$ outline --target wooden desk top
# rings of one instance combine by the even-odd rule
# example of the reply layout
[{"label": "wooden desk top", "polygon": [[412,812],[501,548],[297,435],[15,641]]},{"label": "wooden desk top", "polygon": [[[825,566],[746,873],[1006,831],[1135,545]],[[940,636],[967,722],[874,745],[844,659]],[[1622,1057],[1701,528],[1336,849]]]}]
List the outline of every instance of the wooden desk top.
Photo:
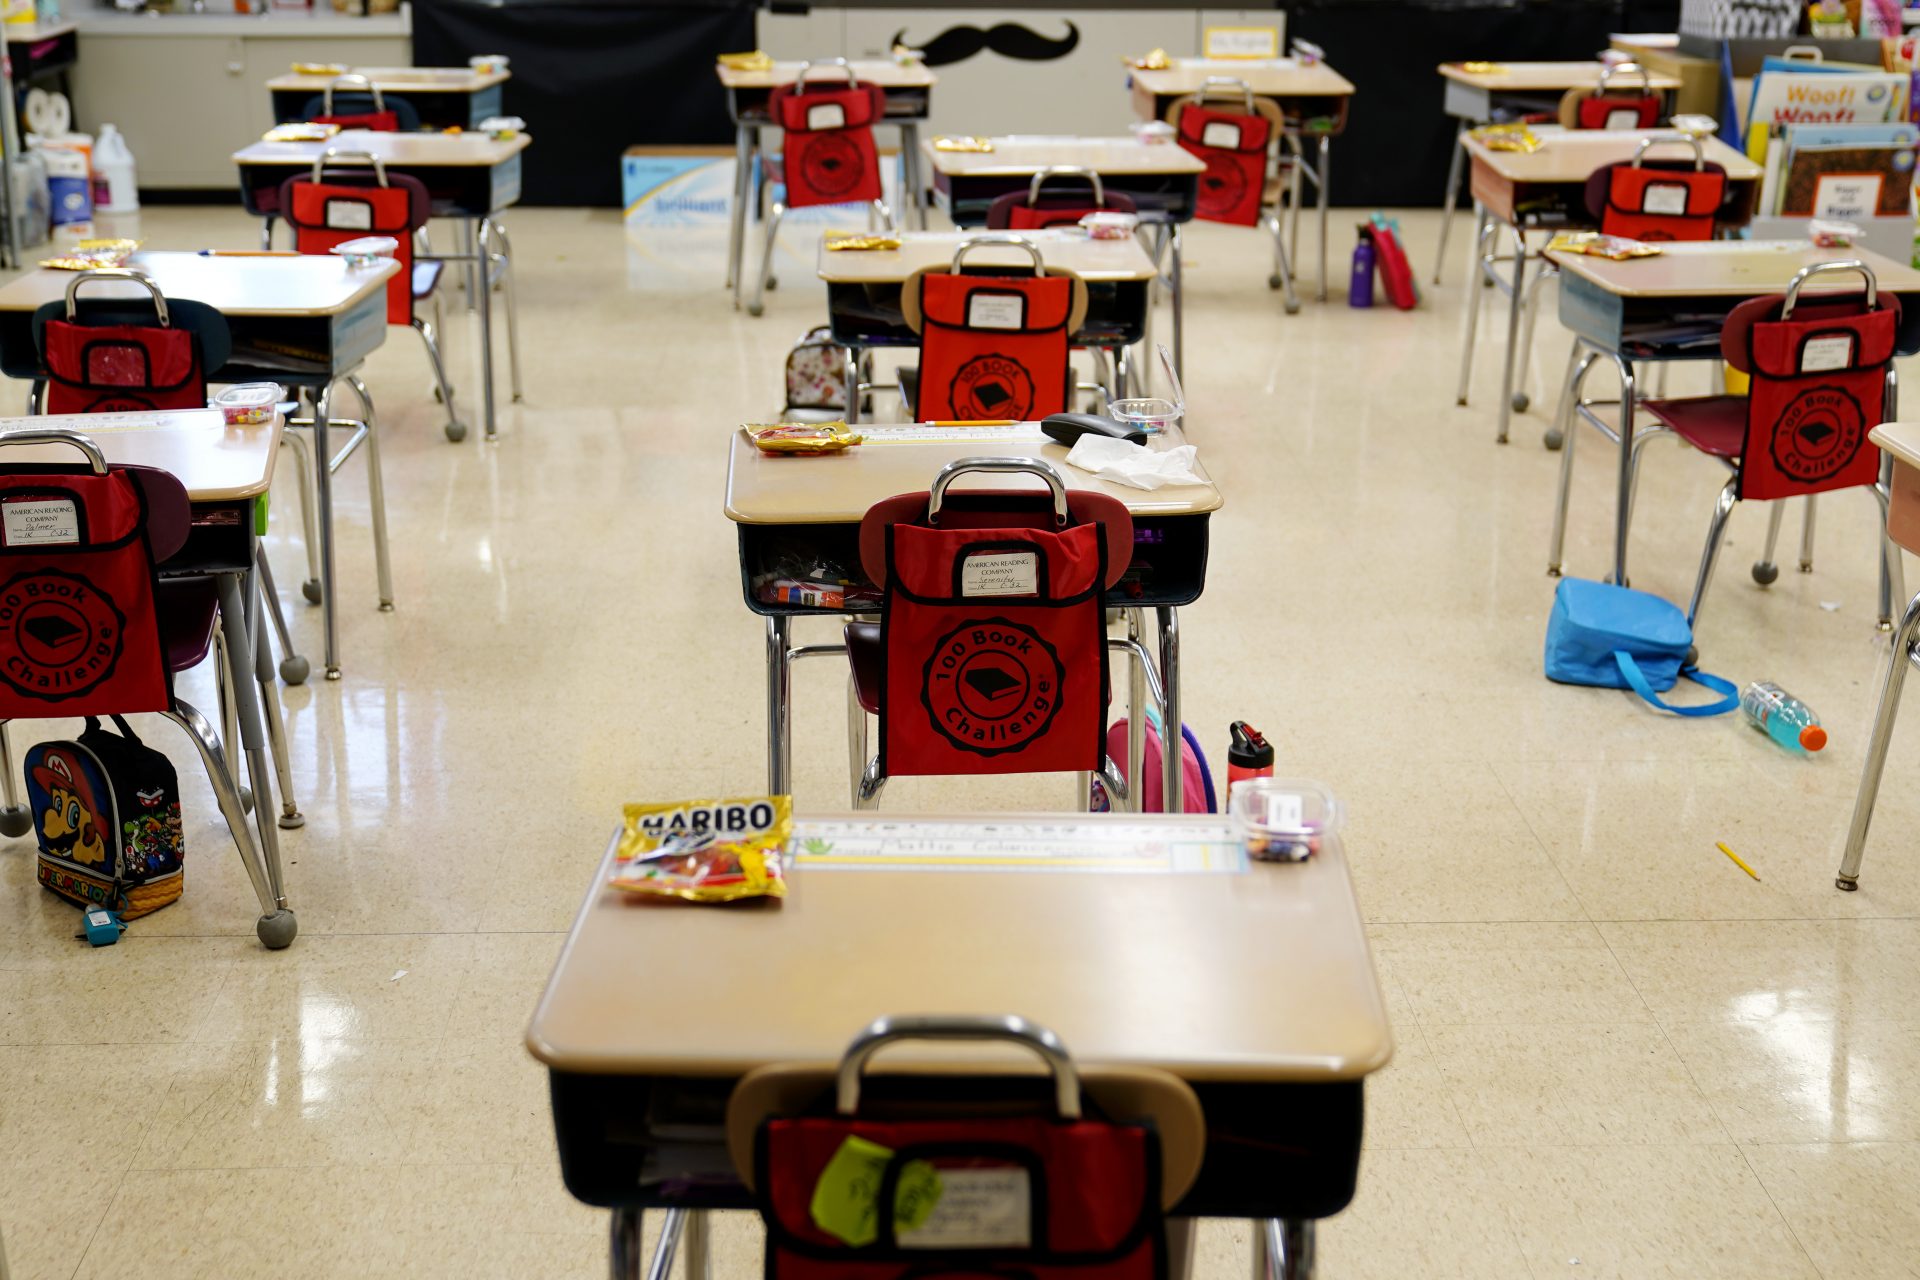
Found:
[{"label": "wooden desk top", "polygon": [[[987,233],[976,230],[905,231],[896,233],[902,242],[899,250],[870,251],[864,250],[827,251],[825,244],[830,237],[864,232],[829,230],[822,234],[817,268],[820,278],[830,283],[888,284],[902,282],[920,268],[948,266],[959,244]],[[1048,266],[1070,269],[1087,281],[1148,280],[1156,274],[1152,260],[1135,236],[1120,240],[1095,240],[1075,230],[1054,228],[1017,233],[1036,244]],[[966,262],[1030,266],[1030,258],[1018,248],[998,247],[971,251]]]},{"label": "wooden desk top", "polygon": [[[63,428],[78,431],[92,438],[110,464],[147,466],[167,471],[180,480],[194,503],[254,498],[269,488],[283,424],[278,414],[268,423],[229,427],[218,409],[0,418],[0,430]],[[83,455],[66,445],[38,444],[0,448],[0,463],[68,463],[85,461]]]},{"label": "wooden desk top", "polygon": [[[1464,141],[1471,156],[1508,182],[1537,184],[1582,183],[1602,165],[1631,160],[1641,141],[1650,135],[1662,138],[1678,138],[1672,130],[1564,130],[1556,126],[1532,126],[1532,132],[1546,144],[1532,153],[1492,150],[1469,132]],[[1721,165],[1732,182],[1758,182],[1763,170],[1745,155],[1716,138],[1703,139],[1704,159]],[[1689,159],[1693,151],[1681,141],[1650,148],[1650,158]]]},{"label": "wooden desk top", "polygon": [[1906,466],[1920,468],[1920,422],[1891,422],[1876,426],[1870,433],[1870,440]]},{"label": "wooden desk top", "polygon": [[[1124,503],[1133,516],[1188,516],[1209,513],[1223,506],[1222,496],[1209,476],[1203,485],[1168,486],[1149,491],[1111,483],[1066,464],[1067,448],[1050,440],[966,440],[974,432],[957,432],[955,441],[897,442],[874,440],[836,454],[807,457],[768,455],[757,449],[742,429],[731,431],[725,513],[735,523],[771,525],[857,523],[874,503],[896,494],[927,490],[941,466],[964,457],[1044,458],[1058,467],[1069,489],[1106,494]],[[1019,475],[983,476],[978,484],[963,478],[961,487],[1044,488],[1038,478]],[[1164,449],[1187,443],[1176,427],[1151,437],[1149,447]],[[1203,454],[1197,463],[1200,474],[1207,477]]]},{"label": "wooden desk top", "polygon": [[[926,66],[917,62],[901,64],[891,59],[851,59],[850,64],[858,80],[885,88],[922,88],[934,86],[938,79]],[[794,82],[803,65],[803,61],[775,61],[770,71],[740,71],[716,64],[715,71],[722,85],[729,90],[752,89],[767,89]],[[830,84],[841,77],[837,65],[828,73],[809,78],[809,83],[821,82]]]},{"label": "wooden desk top", "polygon": [[[1160,1067],[1194,1081],[1323,1082],[1358,1079],[1389,1061],[1392,1039],[1343,853],[1330,839],[1314,859],[1304,864],[1252,864],[1245,873],[1129,874],[1018,870],[794,870],[782,903],[718,908],[637,901],[604,886],[611,867],[611,843],[526,1034],[533,1056],[560,1071],[729,1077],[775,1062],[836,1063],[850,1038],[876,1016],[902,1013],[1019,1014],[1057,1031],[1078,1063]],[[1062,821],[1147,822],[1164,830],[1219,821],[1201,816],[998,815],[931,819],[973,831]]]},{"label": "wooden desk top", "polygon": [[1224,76],[1246,81],[1255,96],[1280,98],[1352,96],[1355,86],[1325,63],[1303,64],[1292,58],[1253,60],[1178,58],[1170,69],[1131,71],[1135,86],[1157,96],[1180,96],[1200,91],[1208,76]]},{"label": "wooden desk top", "polygon": [[345,129],[326,142],[285,142],[257,141],[232,154],[233,161],[240,166],[266,166],[309,167],[326,150],[371,152],[388,166],[407,169],[493,167],[507,161],[531,144],[531,136],[525,132],[499,141],[479,132],[445,133],[398,133]]},{"label": "wooden desk top", "polygon": [[[1628,298],[1719,297],[1757,296],[1784,291],[1794,274],[1803,267],[1834,261],[1862,260],[1874,273],[1879,291],[1909,294],[1920,292],[1920,271],[1863,248],[1821,249],[1804,240],[1787,241],[1712,241],[1663,244],[1660,256],[1617,261],[1584,254],[1554,250],[1548,255],[1561,269],[1615,295]],[[1835,273],[1829,278],[1816,278],[1805,287],[1806,297],[1823,292],[1858,292],[1861,283],[1858,275]]]},{"label": "wooden desk top", "polygon": [[77,22],[68,20],[58,22],[22,24],[18,23],[4,23],[4,41],[9,44],[32,44],[57,38],[77,30]]},{"label": "wooden desk top", "polygon": [[931,138],[923,139],[920,145],[934,172],[949,176],[1029,176],[1045,168],[1064,165],[1090,168],[1105,176],[1183,174],[1204,172],[1205,163],[1175,143],[1147,144],[1130,137],[1055,135],[1014,135],[992,138],[993,152],[944,151],[936,149]]},{"label": "wooden desk top", "polygon": [[[508,69],[482,73],[464,67],[355,67],[345,74],[367,77],[382,93],[441,93],[472,94],[506,82],[512,76]],[[299,73],[290,71],[270,78],[266,87],[271,91],[308,91],[320,94],[339,77],[332,75]],[[343,87],[342,92],[355,92],[352,87]]]},{"label": "wooden desk top", "polygon": [[[373,292],[384,290],[386,280],[400,269],[394,261],[367,268],[350,268],[334,254],[208,255],[186,252],[140,252],[127,264],[147,274],[167,297],[203,302],[228,316],[313,317],[340,314]],[[75,272],[42,267],[20,276],[0,289],[0,311],[32,312],[45,303],[63,300]],[[90,283],[81,299],[108,297],[142,299],[151,296],[137,284]]]},{"label": "wooden desk top", "polygon": [[[1440,63],[1437,69],[1441,76],[1467,86],[1492,92],[1546,92],[1598,85],[1603,66],[1598,60],[1572,61],[1498,62],[1493,71],[1467,70],[1464,64],[1457,62]],[[1665,92],[1681,88],[1681,81],[1677,77],[1647,68],[1648,84],[1655,91]],[[1637,89],[1641,81],[1637,72],[1616,76],[1615,85]]]}]

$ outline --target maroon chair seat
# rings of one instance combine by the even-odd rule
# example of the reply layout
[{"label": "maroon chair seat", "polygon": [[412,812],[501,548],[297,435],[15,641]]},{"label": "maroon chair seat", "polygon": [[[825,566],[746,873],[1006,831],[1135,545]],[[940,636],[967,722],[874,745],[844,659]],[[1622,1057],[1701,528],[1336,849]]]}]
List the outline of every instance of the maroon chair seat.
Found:
[{"label": "maroon chair seat", "polygon": [[880,712],[880,693],[883,681],[882,630],[879,623],[857,621],[846,624],[845,636],[852,672],[856,699],[865,712],[877,716]]},{"label": "maroon chair seat", "polygon": [[1701,452],[1724,459],[1733,459],[1739,456],[1744,445],[1747,426],[1748,400],[1743,395],[1717,395],[1681,399],[1644,401],[1642,407],[1681,438]]}]

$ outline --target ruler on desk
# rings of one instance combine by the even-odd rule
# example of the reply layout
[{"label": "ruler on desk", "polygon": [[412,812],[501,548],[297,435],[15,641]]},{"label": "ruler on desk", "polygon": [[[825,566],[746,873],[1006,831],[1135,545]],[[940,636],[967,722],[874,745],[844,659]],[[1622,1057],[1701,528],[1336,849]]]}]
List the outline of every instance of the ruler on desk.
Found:
[{"label": "ruler on desk", "polygon": [[855,425],[852,429],[861,433],[864,444],[955,442],[1044,442],[1048,440],[1038,422],[1007,425],[965,426],[943,426],[923,424],[883,425]]},{"label": "ruler on desk", "polygon": [[1249,867],[1243,843],[1235,839],[1230,822],[1224,817],[1212,822],[1173,824],[1120,818],[1053,822],[956,822],[872,819],[797,819],[789,846],[792,866],[809,870],[1090,872],[1101,874],[1244,873]]}]

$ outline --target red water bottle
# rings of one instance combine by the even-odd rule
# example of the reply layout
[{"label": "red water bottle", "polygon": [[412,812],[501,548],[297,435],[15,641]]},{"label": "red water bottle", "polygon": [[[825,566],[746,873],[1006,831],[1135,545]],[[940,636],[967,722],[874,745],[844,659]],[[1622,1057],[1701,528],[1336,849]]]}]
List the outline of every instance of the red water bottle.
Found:
[{"label": "red water bottle", "polygon": [[1258,777],[1271,777],[1274,769],[1275,752],[1272,746],[1259,731],[1243,721],[1234,721],[1230,726],[1231,741],[1228,756],[1228,792],[1230,796],[1234,786],[1243,779]]}]

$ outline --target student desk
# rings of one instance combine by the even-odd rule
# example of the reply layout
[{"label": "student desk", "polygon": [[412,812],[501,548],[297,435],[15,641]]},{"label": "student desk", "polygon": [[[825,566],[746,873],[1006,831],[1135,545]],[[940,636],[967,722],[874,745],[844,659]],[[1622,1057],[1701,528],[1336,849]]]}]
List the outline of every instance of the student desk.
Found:
[{"label": "student desk", "polygon": [[[1058,1032],[1077,1064],[1155,1067],[1184,1077],[1198,1093],[1210,1130],[1201,1173],[1174,1215],[1294,1220],[1301,1229],[1350,1201],[1358,1163],[1364,1077],[1388,1063],[1394,1045],[1342,847],[1330,838],[1311,862],[1208,872],[1041,871],[986,865],[968,871],[871,864],[850,870],[793,864],[784,901],[722,910],[637,902],[606,886],[617,838],[603,857],[525,1036],[530,1052],[547,1067],[563,1176],[576,1198],[615,1210],[614,1240],[637,1230],[640,1210],[751,1207],[725,1146],[722,1119],[731,1088],[747,1071],[776,1062],[836,1063],[851,1036],[876,1016],[913,1012],[1022,1015]],[[1070,844],[1079,835],[1119,832],[1142,843],[1221,832],[1220,817],[1019,815],[888,818],[864,814],[799,821],[796,836],[901,836],[936,854],[977,838]],[[965,1070],[982,1062],[929,1049],[915,1059]],[[1185,1249],[1174,1248],[1174,1276],[1184,1274]]]},{"label": "student desk", "polygon": [[[1452,62],[1439,64],[1437,71],[1445,79],[1443,111],[1459,121],[1448,174],[1433,283],[1441,283],[1446,247],[1456,207],[1463,164],[1465,135],[1472,127],[1531,114],[1557,112],[1561,98],[1569,89],[1596,86],[1606,65],[1596,60],[1582,61],[1471,63]],[[1681,84],[1677,77],[1647,69],[1647,88],[1664,96],[1669,104]],[[1624,82],[1630,89],[1641,82],[1635,74]]]},{"label": "student desk", "polygon": [[[918,269],[948,267],[958,246],[979,233],[962,231],[911,231],[896,233],[902,242],[899,250],[828,250],[825,245],[835,236],[866,233],[830,230],[822,234],[817,273],[827,285],[829,319],[835,340],[854,350],[850,369],[858,371],[860,354],[874,347],[917,347],[922,339],[905,322],[900,302],[901,286]],[[1126,395],[1126,348],[1146,336],[1150,284],[1156,274],[1153,262],[1137,239],[1094,240],[1075,230],[1053,228],[1019,232],[1020,237],[1036,245],[1048,266],[1073,270],[1088,285],[1089,303],[1086,319],[1071,341],[1109,351],[1115,362],[1119,395]],[[980,249],[970,263],[996,266],[1002,256],[1013,266],[1029,265],[1025,253]],[[858,412],[858,388],[848,387],[850,420]]]},{"label": "student desk", "polygon": [[[1576,338],[1553,427],[1563,432],[1562,493],[1571,474],[1575,413],[1618,440],[1620,447],[1613,581],[1627,583],[1627,543],[1637,382],[1634,361],[1719,360],[1718,335],[1726,316],[1743,300],[1783,292],[1797,270],[1832,261],[1862,260],[1874,273],[1880,295],[1898,295],[1903,311],[1896,347],[1898,355],[1920,354],[1920,271],[1862,248],[1822,249],[1802,241],[1715,241],[1665,244],[1660,256],[1619,261],[1556,250],[1545,256],[1561,270],[1559,316]],[[1580,391],[1588,369],[1601,360],[1614,366],[1622,381],[1618,431],[1598,422]],[[1815,276],[1802,290],[1803,299],[1834,292],[1859,292],[1858,276]],[[1566,512],[1564,500],[1556,509],[1549,573],[1559,573]]]},{"label": "student desk", "polygon": [[[735,183],[731,214],[726,288],[735,289],[740,279],[746,224],[756,203],[753,179],[756,159],[763,154],[759,131],[773,126],[768,102],[773,88],[794,83],[805,63],[799,61],[776,61],[769,70],[745,71],[716,64],[716,74],[727,95],[728,110],[736,130]],[[880,86],[886,93],[886,109],[881,123],[898,128],[902,195],[918,226],[925,226],[925,190],[918,161],[918,128],[929,117],[931,92],[938,78],[920,62],[902,64],[890,59],[820,59],[812,65],[829,71],[846,66],[861,83]],[[830,74],[819,78],[820,83],[832,85],[842,77]]]},{"label": "student desk", "polygon": [[[0,433],[55,428],[80,432],[93,440],[110,466],[137,465],[162,469],[181,481],[191,504],[191,530],[183,548],[157,569],[162,576],[216,578],[227,682],[253,797],[254,839],[248,840],[245,816],[235,813],[236,844],[263,911],[256,930],[268,947],[284,947],[293,940],[297,926],[287,900],[274,819],[274,781],[268,759],[268,722],[277,729],[279,717],[272,667],[264,644],[258,645],[261,598],[256,588],[255,502],[268,491],[283,427],[280,417],[253,426],[228,426],[217,409],[182,411],[0,418]],[[85,459],[67,444],[10,445],[0,455],[5,464],[52,463],[71,465]],[[233,744],[224,742],[237,789],[241,765]],[[289,794],[282,796],[289,825],[299,825]],[[35,275],[29,275],[0,294],[9,296]],[[10,797],[16,784],[10,776],[7,788]]]},{"label": "student desk", "polygon": [[[394,263],[353,271],[336,255],[212,255],[176,252],[141,252],[127,264],[147,275],[167,297],[199,301],[220,311],[230,325],[234,353],[218,375],[223,382],[272,381],[308,388],[319,401],[333,381],[352,371],[385,340],[386,326],[385,281],[399,269]],[[63,300],[73,272],[42,268],[22,275],[0,289],[0,369],[13,377],[38,378],[40,363],[32,332],[33,313],[42,305]],[[326,666],[329,678],[338,678],[333,527],[326,413],[314,414],[315,468]],[[149,295],[136,285],[91,285],[84,298],[146,299]]]},{"label": "student desk", "polygon": [[[1508,294],[1509,306],[1498,421],[1498,442],[1508,441],[1511,411],[1526,404],[1516,396],[1515,379],[1524,342],[1520,340],[1521,315],[1526,308],[1527,264],[1540,256],[1524,246],[1527,231],[1593,227],[1583,194],[1588,177],[1601,166],[1630,160],[1646,138],[1676,139],[1672,130],[1568,131],[1555,126],[1538,126],[1533,131],[1546,144],[1534,152],[1495,151],[1470,133],[1462,139],[1471,164],[1470,185],[1476,208],[1475,259],[1479,272]],[[1727,196],[1716,219],[1721,227],[1744,225],[1750,218],[1762,170],[1758,165],[1716,138],[1703,139],[1704,159],[1722,165],[1728,176]],[[1510,228],[1516,244],[1510,280],[1501,280],[1496,270],[1500,260],[1490,246],[1498,224]],[[1458,402],[1465,405],[1479,305],[1470,296]],[[1691,148],[1677,142],[1658,148],[1659,158],[1690,158]]]},{"label": "student desk", "polygon": [[461,221],[462,251],[434,257],[468,264],[469,302],[478,312],[484,431],[488,440],[497,439],[491,328],[491,245],[493,217],[519,201],[521,193],[521,154],[532,142],[525,132],[500,141],[481,134],[407,134],[344,130],[326,142],[255,142],[232,155],[239,170],[243,204],[248,211],[270,219],[279,216],[280,188],[287,178],[309,172],[325,152],[363,152],[377,157],[390,174],[404,174],[422,181],[431,197],[434,215]]},{"label": "student desk", "polygon": [[[865,443],[839,454],[804,459],[761,454],[742,430],[730,433],[725,513],[738,526],[743,593],[748,610],[767,619],[768,792],[776,795],[789,789],[791,664],[796,658],[844,653],[843,645],[790,645],[791,620],[797,616],[840,617],[846,609],[764,601],[756,597],[755,580],[777,575],[779,562],[797,555],[841,567],[845,578],[863,583],[857,544],[859,523],[870,506],[892,495],[927,490],[943,465],[966,457],[1042,458],[1057,465],[1069,489],[1102,492],[1125,503],[1135,522],[1135,544],[1131,569],[1107,595],[1109,608],[1128,610],[1130,639],[1140,639],[1147,607],[1157,611],[1162,724],[1180,724],[1178,607],[1193,603],[1203,592],[1208,550],[1208,516],[1223,504],[1213,482],[1148,491],[1112,484],[1065,464],[1067,448],[1034,434],[1034,423],[1014,428],[872,428]],[[1181,752],[1164,752],[1165,792],[1171,812],[1181,811]],[[1186,443],[1177,427],[1152,437],[1159,448]],[[1038,487],[1028,476],[1007,476],[993,488]],[[1145,706],[1144,673],[1136,666],[1132,702]]]},{"label": "student desk", "polygon": [[[403,98],[417,111],[423,128],[436,131],[453,127],[476,130],[484,120],[503,114],[503,86],[511,76],[507,69],[482,73],[465,67],[363,67],[346,74],[365,77],[380,94]],[[308,120],[307,105],[339,78],[334,75],[287,72],[267,80],[275,124]],[[357,87],[348,87],[345,93],[365,93]]]},{"label": "student desk", "polygon": [[[1274,100],[1287,120],[1285,142],[1316,187],[1320,246],[1320,301],[1329,297],[1328,224],[1331,138],[1343,131],[1354,85],[1323,62],[1304,63],[1294,58],[1247,60],[1180,58],[1169,69],[1130,71],[1131,99],[1137,116],[1144,120],[1167,120],[1176,100],[1201,91],[1212,76],[1245,82],[1254,96]],[[1316,164],[1307,167],[1302,140],[1307,134],[1317,138]],[[1297,208],[1292,211],[1296,230],[1290,252],[1297,263]]]},{"label": "student desk", "polygon": [[[994,198],[1007,193],[1028,190],[1035,175],[1056,165],[1089,169],[1100,176],[1105,190],[1132,197],[1144,223],[1164,228],[1169,244],[1167,278],[1172,319],[1175,368],[1183,372],[1183,283],[1181,226],[1195,217],[1199,175],[1205,171],[1205,163],[1175,144],[1146,144],[1129,137],[1019,135],[992,138],[992,152],[939,151],[931,139],[922,144],[933,176],[935,204],[959,226],[983,225]],[[1160,246],[1156,243],[1154,262],[1158,263]]]}]

